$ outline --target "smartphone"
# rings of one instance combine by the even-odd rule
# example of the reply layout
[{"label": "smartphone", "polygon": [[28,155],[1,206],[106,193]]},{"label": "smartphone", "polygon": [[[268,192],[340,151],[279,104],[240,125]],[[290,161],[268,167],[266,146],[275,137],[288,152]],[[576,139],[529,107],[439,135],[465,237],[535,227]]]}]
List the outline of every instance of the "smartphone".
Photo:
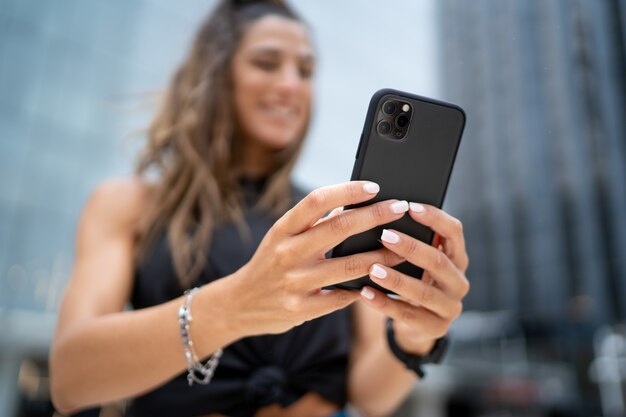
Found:
[{"label": "smartphone", "polygon": [[[465,124],[465,113],[459,106],[405,92],[389,89],[382,89],[375,93],[371,99],[357,150],[351,180],[372,180],[380,185],[380,191],[376,197],[364,203],[348,206],[343,209],[352,209],[388,199],[396,199],[429,204],[441,208],[447,188]],[[335,247],[331,253],[331,257],[340,257],[378,249],[384,245],[379,241],[383,228],[393,228],[432,245],[434,231],[414,221],[409,214],[405,214],[401,219],[350,237]],[[374,283],[367,275],[359,278],[338,284],[339,288],[359,290],[366,284],[386,293],[394,293]],[[421,278],[423,270],[406,261],[393,268],[416,278]]]}]

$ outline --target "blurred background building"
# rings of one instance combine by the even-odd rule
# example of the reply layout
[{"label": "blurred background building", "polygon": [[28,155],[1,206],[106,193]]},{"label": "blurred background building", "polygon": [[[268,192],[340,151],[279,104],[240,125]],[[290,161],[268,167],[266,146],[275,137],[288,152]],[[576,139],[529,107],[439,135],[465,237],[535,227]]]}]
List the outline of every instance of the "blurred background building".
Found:
[{"label": "blurred background building", "polygon": [[594,355],[593,337],[599,327],[623,322],[626,318],[626,37],[626,2],[621,0],[523,1],[479,1],[445,0],[438,2],[441,94],[444,98],[459,104],[468,111],[468,123],[447,199],[448,206],[464,221],[471,263],[468,275],[473,285],[465,308],[476,311],[509,311],[526,338],[533,364],[569,363],[575,373],[580,409],[567,411],[579,415],[599,415],[597,387],[589,381],[589,365]]},{"label": "blurred background building", "polygon": [[442,95],[467,109],[469,120],[448,201],[464,220],[470,240],[473,290],[467,299],[469,307],[482,310],[511,309],[520,313],[553,320],[581,319],[602,323],[626,319],[626,215],[626,68],[624,42],[624,1],[461,1],[445,0],[440,3]]},{"label": "blurred background building", "polygon": [[[624,397],[623,330],[618,326],[626,320],[626,0],[407,0],[384,4],[351,0],[340,2],[292,0],[311,26],[320,57],[315,118],[305,151],[295,173],[296,181],[308,188],[348,179],[368,100],[375,90],[388,86],[454,102],[466,109],[468,121],[445,206],[464,222],[471,262],[468,275],[473,287],[465,305],[468,312],[455,324],[455,342],[446,365],[433,369],[396,416],[623,416]],[[87,197],[96,184],[108,177],[128,175],[155,98],[186,51],[195,28],[215,1],[185,0],[83,1],[0,0],[0,417],[53,415],[47,396],[46,356],[61,293],[71,269],[76,222]]]}]

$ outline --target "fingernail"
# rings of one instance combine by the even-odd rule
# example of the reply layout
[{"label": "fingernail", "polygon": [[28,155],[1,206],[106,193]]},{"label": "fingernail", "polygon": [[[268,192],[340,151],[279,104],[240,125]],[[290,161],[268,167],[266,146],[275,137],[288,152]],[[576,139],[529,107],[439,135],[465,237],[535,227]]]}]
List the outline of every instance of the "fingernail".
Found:
[{"label": "fingernail", "polygon": [[423,213],[425,210],[424,206],[421,204],[412,202],[409,204],[411,211],[412,211],[416,213]]},{"label": "fingernail", "polygon": [[409,207],[408,202],[403,200],[404,201],[398,201],[391,204],[390,207],[393,213],[398,214],[408,211]]},{"label": "fingernail", "polygon": [[382,279],[384,279],[387,275],[387,273],[385,269],[384,269],[380,266],[376,264],[374,264],[371,269],[370,273],[376,277]]},{"label": "fingernail", "polygon": [[373,291],[366,287],[363,287],[361,291],[361,295],[365,298],[369,300],[373,300],[375,295]]},{"label": "fingernail", "polygon": [[373,182],[368,182],[363,185],[363,188],[367,193],[374,194],[378,193],[380,190],[380,186],[377,184]]},{"label": "fingernail", "polygon": [[386,242],[394,244],[399,242],[400,240],[400,236],[395,233],[387,229],[383,229],[382,236],[381,234],[381,239]]}]

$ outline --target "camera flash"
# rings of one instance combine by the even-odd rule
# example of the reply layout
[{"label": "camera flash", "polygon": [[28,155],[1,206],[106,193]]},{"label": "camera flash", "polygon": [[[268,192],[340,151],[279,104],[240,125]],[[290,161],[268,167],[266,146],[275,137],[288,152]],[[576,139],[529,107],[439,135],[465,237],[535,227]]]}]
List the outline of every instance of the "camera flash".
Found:
[{"label": "camera flash", "polygon": [[409,104],[404,104],[402,107],[402,111],[404,112],[408,112],[410,109],[410,108]]}]

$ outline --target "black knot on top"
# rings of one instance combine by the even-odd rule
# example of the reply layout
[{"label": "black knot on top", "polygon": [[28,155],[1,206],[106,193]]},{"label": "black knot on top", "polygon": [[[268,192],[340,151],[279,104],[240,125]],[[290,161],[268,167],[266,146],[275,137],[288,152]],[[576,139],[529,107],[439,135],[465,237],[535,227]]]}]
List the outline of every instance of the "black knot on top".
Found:
[{"label": "black knot on top", "polygon": [[280,403],[284,405],[290,403],[286,390],[287,386],[287,376],[284,370],[276,366],[266,366],[256,369],[250,376],[246,384],[246,399],[253,402],[260,406],[269,405],[275,403]]}]

